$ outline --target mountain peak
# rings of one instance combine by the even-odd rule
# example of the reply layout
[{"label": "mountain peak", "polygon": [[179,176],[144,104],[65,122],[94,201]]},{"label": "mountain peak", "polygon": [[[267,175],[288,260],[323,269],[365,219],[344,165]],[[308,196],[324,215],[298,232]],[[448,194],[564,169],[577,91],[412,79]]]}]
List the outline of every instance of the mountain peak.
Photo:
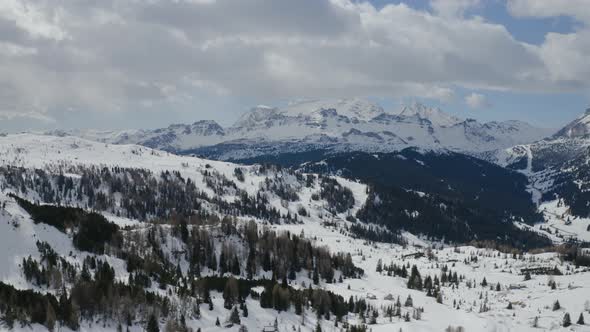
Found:
[{"label": "mountain peak", "polygon": [[590,135],[590,108],[586,109],[584,114],[583,114],[575,120],[570,123],[560,130],[554,135],[554,138],[572,138],[585,137]]},{"label": "mountain peak", "polygon": [[292,117],[303,116],[315,116],[326,110],[335,110],[338,115],[344,116],[353,119],[355,118],[362,121],[368,121],[385,112],[382,107],[367,100],[356,98],[352,98],[350,99],[333,99],[311,100],[293,103],[281,110],[281,114]]},{"label": "mountain peak", "polygon": [[322,99],[298,101],[281,108],[271,107],[263,105],[256,106],[239,118],[233,127],[252,127],[278,116],[290,118],[299,118],[301,117],[319,120],[327,116],[335,114],[360,121],[368,121],[384,113],[384,110],[378,105],[363,99],[352,98],[350,99]]},{"label": "mountain peak", "polygon": [[264,121],[273,115],[277,113],[278,110],[279,109],[264,105],[259,105],[252,108],[247,112],[242,115],[236,122],[233,127],[250,127],[254,126],[259,123]]},{"label": "mountain peak", "polygon": [[449,114],[444,112],[439,108],[432,108],[418,102],[413,103],[408,105],[404,105],[398,115],[404,117],[417,117],[421,119],[425,119],[430,121],[434,125],[444,127],[449,127],[461,122],[461,119]]}]

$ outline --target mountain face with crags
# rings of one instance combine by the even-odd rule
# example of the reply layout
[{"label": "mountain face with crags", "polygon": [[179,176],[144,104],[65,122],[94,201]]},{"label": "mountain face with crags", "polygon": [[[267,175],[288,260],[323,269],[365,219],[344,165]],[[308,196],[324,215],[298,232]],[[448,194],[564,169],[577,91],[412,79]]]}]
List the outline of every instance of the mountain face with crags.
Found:
[{"label": "mountain face with crags", "polygon": [[534,127],[524,122],[513,121],[481,123],[472,119],[461,119],[446,113],[437,108],[431,108],[418,103],[404,106],[397,112],[387,112],[381,107],[363,99],[341,99],[337,100],[317,100],[297,102],[284,107],[257,106],[241,116],[233,126],[224,129],[213,121],[202,121],[189,125],[176,125],[154,130],[140,130],[117,132],[93,132],[75,131],[58,133],[72,135],[114,144],[137,144],[181,154],[194,154],[222,160],[233,160],[266,155],[310,151],[320,149],[336,151],[393,152],[409,147],[449,150],[466,153],[475,153],[499,149],[535,141],[549,135],[551,131]]}]

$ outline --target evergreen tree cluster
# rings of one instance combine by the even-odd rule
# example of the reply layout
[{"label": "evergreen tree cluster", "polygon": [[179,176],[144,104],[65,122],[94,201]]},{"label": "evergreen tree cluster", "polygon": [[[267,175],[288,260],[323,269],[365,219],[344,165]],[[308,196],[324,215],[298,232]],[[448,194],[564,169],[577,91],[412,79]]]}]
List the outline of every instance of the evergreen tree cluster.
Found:
[{"label": "evergreen tree cluster", "polygon": [[68,283],[72,283],[76,280],[77,274],[77,268],[66,260],[65,258],[61,257],[50,247],[48,243],[38,241],[37,246],[41,256],[41,261],[39,262],[35,260],[30,256],[24,259],[23,260],[21,266],[25,279],[40,287],[44,287],[56,289],[61,289],[64,284]]},{"label": "evergreen tree cluster", "polygon": [[[288,232],[279,233],[265,228],[260,230],[257,224],[253,221],[247,223],[242,227],[237,227],[231,219],[226,218],[221,221],[221,234],[213,232],[197,225],[191,225],[190,235],[186,239],[186,253],[187,259],[190,264],[189,270],[191,274],[199,276],[203,268],[213,271],[217,271],[221,275],[228,273],[237,276],[245,276],[249,279],[254,278],[260,271],[271,272],[277,280],[287,278],[294,281],[296,274],[306,270],[308,274],[316,274],[328,283],[335,282],[336,270],[343,278],[354,278],[362,276],[364,272],[353,264],[351,254],[333,254],[325,247],[317,247],[302,235],[295,235]],[[217,252],[212,239],[218,237],[222,242],[221,251]],[[236,246],[234,239],[238,239],[242,246]],[[181,224],[175,228],[186,227]],[[175,232],[182,234],[182,230]]]},{"label": "evergreen tree cluster", "polygon": [[[512,246],[520,249],[551,246],[551,241],[535,232],[522,230],[513,225],[513,223],[503,222],[505,218],[490,210],[474,209],[467,206],[461,201],[447,199],[436,195],[419,195],[401,188],[376,184],[369,191],[369,197],[361,209],[357,212],[356,217],[365,222],[381,225],[393,232],[404,230],[416,233],[424,234],[433,239],[444,238],[448,241],[466,243],[475,238]],[[417,214],[407,213],[409,211],[421,211]]]},{"label": "evergreen tree cluster", "polygon": [[328,204],[328,210],[334,214],[338,213],[342,213],[348,210],[353,207],[355,203],[354,196],[352,192],[349,188],[341,186],[335,179],[327,176],[321,176],[320,184],[321,186],[320,194],[320,198],[326,200]]},{"label": "evergreen tree cluster", "polygon": [[73,243],[77,249],[100,254],[104,254],[104,245],[112,240],[119,230],[118,226],[106,220],[102,215],[92,212],[87,212],[79,208],[35,204],[11,194],[18,204],[30,214],[35,223],[44,223],[55,227],[59,230],[65,233],[73,233]]},{"label": "evergreen tree cluster", "polygon": [[347,227],[353,237],[358,238],[364,239],[377,242],[403,244],[406,242],[401,234],[400,230],[392,231],[388,229],[376,227],[372,225],[366,225],[359,223],[355,223]]},{"label": "evergreen tree cluster", "polygon": [[[168,315],[171,311],[171,306],[167,297],[163,297],[145,290],[145,284],[135,283],[132,278],[128,284],[116,281],[114,269],[106,262],[89,257],[84,262],[82,272],[75,275],[70,282],[68,292],[65,286],[60,290],[57,298],[49,293],[44,295],[30,290],[17,290],[13,287],[0,282],[0,311],[4,323],[10,328],[17,322],[24,324],[39,323],[52,330],[57,323],[75,330],[79,327],[81,320],[92,322],[97,318],[114,320],[124,322],[129,326],[148,317],[148,312],[158,311]],[[36,269],[29,267],[23,267],[26,276]]]},{"label": "evergreen tree cluster", "polygon": [[[233,181],[216,171],[206,168],[201,171],[206,187],[213,191],[214,195],[209,195],[190,179],[186,179],[177,171],[164,171],[157,175],[148,170],[131,168],[86,166],[76,165],[61,168],[54,173],[38,169],[32,170],[19,167],[1,166],[0,171],[6,179],[1,185],[1,189],[11,188],[17,191],[21,196],[26,197],[32,192],[36,193],[42,202],[58,205],[66,205],[107,212],[124,217],[141,220],[168,219],[175,215],[187,217],[192,216],[206,218],[212,215],[250,216],[276,223],[297,223],[297,215],[282,214],[273,206],[269,204],[269,195],[283,195],[282,191],[293,191],[278,187],[276,192],[262,188],[253,196],[239,189]],[[230,195],[238,198],[230,203],[219,195]],[[293,175],[298,183],[304,183],[304,178],[300,175]],[[67,173],[79,175],[75,177],[63,175]],[[203,203],[207,203],[208,209],[202,209]],[[287,174],[293,173],[282,170]]]}]

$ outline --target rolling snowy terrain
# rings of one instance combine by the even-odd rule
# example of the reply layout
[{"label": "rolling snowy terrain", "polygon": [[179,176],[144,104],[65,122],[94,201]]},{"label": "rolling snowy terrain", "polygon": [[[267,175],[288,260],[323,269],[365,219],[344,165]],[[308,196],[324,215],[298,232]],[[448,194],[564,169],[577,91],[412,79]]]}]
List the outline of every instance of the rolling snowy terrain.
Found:
[{"label": "rolling snowy terrain", "polygon": [[[588,330],[585,325],[576,324],[581,313],[587,318],[590,310],[590,275],[578,254],[577,266],[567,258],[569,247],[563,246],[523,252],[509,247],[479,248],[467,245],[454,246],[401,231],[398,235],[352,217],[365,205],[371,191],[365,184],[342,178],[300,173],[276,167],[248,166],[174,155],[140,146],[99,143],[77,138],[22,134],[0,137],[0,189],[0,233],[4,249],[0,255],[0,281],[19,290],[28,289],[63,297],[72,301],[79,330],[143,330],[154,313],[162,330],[225,331],[249,330],[308,331],[343,331],[366,328],[375,331],[461,331],[489,331]],[[118,227],[112,238],[94,249],[81,249],[80,234],[84,224],[63,229],[47,216],[56,211],[70,211],[63,205],[98,212]],[[104,283],[104,262],[112,267],[115,295],[146,276],[150,281],[141,281],[141,291],[167,299],[125,306],[124,295],[106,296],[94,313],[84,309],[87,305],[76,300],[85,286]],[[61,311],[49,308],[42,321],[26,325],[36,318],[17,313],[12,329],[20,331],[44,330],[48,325],[62,331],[76,327],[72,320],[60,321]],[[297,253],[315,258],[285,271],[282,267],[281,246],[264,247],[279,235],[287,249],[291,241],[310,241],[311,250]],[[24,273],[24,262],[28,258],[52,272],[46,280]],[[237,302],[231,298],[231,274],[250,289]],[[354,226],[390,234],[388,243],[374,241]],[[196,256],[192,254],[196,239],[207,239],[204,252]],[[56,278],[58,268],[77,270],[76,276],[66,273]],[[188,198],[193,198],[198,204],[185,211]],[[231,268],[223,270],[228,256],[234,258]],[[238,312],[239,323],[231,324],[233,311]],[[573,325],[562,327],[567,312]],[[62,260],[51,264],[52,251]],[[50,322],[51,312],[56,311],[58,319]],[[339,295],[347,306],[337,307]],[[201,287],[212,288],[210,294],[201,292]],[[260,257],[252,257],[251,250],[259,250]],[[271,264],[265,268],[268,251]],[[208,287],[198,282],[208,279]],[[109,305],[116,310],[103,311]],[[413,275],[414,265],[420,276]],[[91,260],[100,262],[92,268]],[[258,203],[251,209],[250,200]],[[156,198],[153,210],[151,196]]]}]

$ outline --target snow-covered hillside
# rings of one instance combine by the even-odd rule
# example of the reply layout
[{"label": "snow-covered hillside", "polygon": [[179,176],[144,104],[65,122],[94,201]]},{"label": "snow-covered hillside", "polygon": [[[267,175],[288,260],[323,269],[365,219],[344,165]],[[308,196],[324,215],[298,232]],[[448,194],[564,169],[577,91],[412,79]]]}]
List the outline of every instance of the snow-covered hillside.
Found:
[{"label": "snow-covered hillside", "polygon": [[554,135],[555,138],[566,138],[587,137],[590,133],[590,107],[585,113],[572,122],[567,125]]},{"label": "snow-covered hillside", "polygon": [[[38,243],[47,243],[64,262],[57,266],[73,266],[80,274],[91,258],[106,262],[113,268],[115,281],[127,285],[142,275],[142,270],[133,270],[129,254],[137,253],[139,258],[169,266],[176,279],[169,280],[152,265],[146,290],[168,299],[166,310],[156,312],[161,330],[239,331],[260,331],[264,328],[281,331],[323,331],[345,331],[353,325],[364,326],[373,331],[442,331],[448,327],[453,331],[492,331],[585,330],[585,326],[576,323],[581,312],[587,318],[590,307],[590,278],[587,269],[562,260],[556,252],[515,253],[465,246],[446,246],[403,232],[404,244],[371,242],[354,234],[351,227],[365,223],[349,219],[367,200],[367,187],[361,183],[336,177],[334,183],[313,174],[298,175],[287,170],[241,165],[180,156],[135,145],[113,145],[76,138],[21,134],[0,137],[0,241],[0,281],[20,289],[30,289],[60,296],[64,287],[70,295],[79,291],[69,290],[76,277],[51,278],[48,284],[38,285],[23,274],[23,260],[28,257],[51,269]],[[262,307],[265,286],[254,286],[239,305],[225,309],[231,290],[211,290],[209,299],[185,284],[207,278],[213,283],[216,277],[233,275],[240,280],[247,280],[248,260],[261,262],[252,275],[254,282],[268,282],[275,273],[264,269],[265,244],[272,243],[273,234],[282,234],[286,249],[297,234],[316,248],[297,252],[302,255],[311,252],[317,260],[332,257],[333,278],[314,280],[319,261],[311,260],[284,280],[287,285],[274,284],[272,299],[280,299],[288,291],[290,304],[285,310],[279,302]],[[108,244],[102,254],[80,250],[72,240],[76,235],[76,229],[65,232],[33,217],[9,192],[41,204],[49,191],[61,204],[85,207],[91,204],[82,179],[95,179],[96,191],[113,198],[116,208],[103,211],[95,204],[93,209],[121,227],[115,241]],[[203,195],[196,195],[201,211],[233,219],[219,222],[189,222],[187,235],[178,224],[179,215],[169,214],[168,220],[152,215],[140,220],[126,217],[124,200],[129,188],[117,188],[117,177],[132,177],[137,190],[153,193],[149,187],[162,183],[154,193],[157,199],[166,199],[163,192],[179,181],[186,185],[188,178]],[[80,318],[81,331],[116,331],[120,325],[132,331],[141,331],[148,325],[152,304],[121,306],[116,298],[104,299],[118,305],[109,312],[98,313],[91,319]],[[200,243],[201,247],[213,252],[220,265],[226,252],[235,258],[240,272],[212,270],[204,262],[198,277],[194,276],[193,242],[195,238],[209,240],[214,249]],[[276,222],[241,211],[244,205],[224,205],[233,202],[245,203],[243,196],[266,196],[265,202],[285,218]],[[339,295],[347,304],[342,318],[330,311],[319,314],[319,309],[341,300],[326,294]],[[333,264],[349,254],[355,268],[365,271],[358,275]],[[15,323],[14,331],[45,330],[43,324],[23,325]],[[298,295],[322,289],[328,293],[317,292],[297,310]],[[133,310],[135,317],[117,320],[119,310]],[[247,248],[258,242],[259,257],[251,257]],[[234,309],[241,323],[227,327]],[[251,219],[258,227],[256,239],[251,239]],[[562,327],[566,312],[571,316],[572,326]],[[69,331],[68,326],[54,321],[56,330]],[[90,268],[90,274],[98,280],[101,269]],[[266,247],[271,252],[281,252],[281,245]],[[333,206],[332,196],[345,197]],[[411,274],[414,265],[421,277]],[[535,275],[539,273],[558,273],[563,275]],[[323,246],[332,254],[325,257]],[[94,178],[98,174],[110,180]]]},{"label": "snow-covered hillside", "polygon": [[223,128],[213,121],[200,121],[190,125],[177,125],[155,130],[138,130],[118,132],[80,131],[60,131],[48,133],[54,135],[72,135],[115,144],[138,144],[169,151],[200,154],[219,159],[235,159],[286,152],[298,152],[317,149],[350,150],[373,152],[386,152],[399,150],[408,147],[419,147],[433,149],[445,149],[472,153],[499,149],[535,141],[552,134],[551,130],[536,128],[524,122],[514,121],[480,123],[472,119],[463,120],[448,114],[437,108],[431,108],[418,103],[403,106],[399,111],[390,113],[374,103],[359,99],[342,99],[338,100],[317,100],[294,103],[282,108],[259,105],[245,114],[231,127]]},{"label": "snow-covered hillside", "polygon": [[579,239],[585,241],[590,240],[587,219],[590,215],[590,209],[588,205],[590,183],[588,150],[590,143],[588,125],[590,121],[589,110],[585,113],[564,127],[551,137],[532,143],[511,147],[477,155],[482,158],[508,168],[520,171],[529,178],[530,186],[534,201],[538,204],[539,210],[545,217],[547,224],[538,226],[549,230],[561,232],[560,240]]}]

